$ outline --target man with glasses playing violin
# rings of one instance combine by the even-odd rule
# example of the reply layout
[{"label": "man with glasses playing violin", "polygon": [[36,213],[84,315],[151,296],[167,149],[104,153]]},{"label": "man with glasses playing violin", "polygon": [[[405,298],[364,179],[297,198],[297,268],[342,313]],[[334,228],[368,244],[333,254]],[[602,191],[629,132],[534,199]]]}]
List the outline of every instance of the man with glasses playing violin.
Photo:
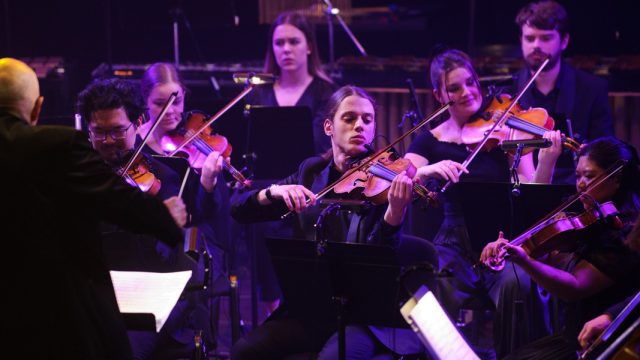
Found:
[{"label": "man with glasses playing violin", "polygon": [[151,234],[166,243],[168,247],[177,245],[183,235],[179,226],[184,226],[186,215],[181,206],[171,206],[171,213],[162,202],[131,187],[114,174],[91,147],[83,134],[71,128],[36,125],[43,101],[35,72],[22,62],[12,58],[2,58],[0,63],[0,164],[3,170],[0,189],[3,203],[0,212],[4,255],[0,271],[4,290],[2,327],[3,341],[21,353],[20,358],[75,359],[124,359],[132,356],[101,247],[103,241],[99,233],[99,221],[107,221],[132,231]]},{"label": "man with glasses playing violin", "polygon": [[[144,103],[137,87],[128,81],[119,79],[95,80],[79,94],[77,108],[87,125],[91,143],[102,158],[119,173],[133,154],[137,143],[136,127],[144,109]],[[151,156],[139,155],[145,162],[144,170],[136,161],[132,166],[128,178],[130,184],[153,192],[169,206],[184,206],[182,200],[183,196],[189,216],[188,226],[193,226],[211,219],[216,213],[219,202],[213,189],[216,185],[216,179],[222,168],[221,159],[218,153],[213,153],[205,160],[213,165],[204,167],[203,176],[198,177],[194,172],[186,180],[182,198],[178,196],[185,176]],[[168,272],[187,270],[195,271],[191,279],[201,277],[204,265],[202,258],[199,264],[188,257],[182,249],[172,249],[165,246],[154,238],[121,231],[105,225],[105,236],[109,237],[104,247],[110,269],[126,271]],[[192,356],[194,345],[194,337],[199,330],[209,331],[208,316],[192,316],[199,293],[184,293],[160,333],[149,331],[128,331],[135,359],[170,359]],[[158,186],[152,187],[138,180],[137,174],[147,171],[156,179]],[[178,341],[187,333],[191,335],[184,341]],[[190,324],[189,318],[195,319]],[[215,179],[208,182],[204,179]]]}]

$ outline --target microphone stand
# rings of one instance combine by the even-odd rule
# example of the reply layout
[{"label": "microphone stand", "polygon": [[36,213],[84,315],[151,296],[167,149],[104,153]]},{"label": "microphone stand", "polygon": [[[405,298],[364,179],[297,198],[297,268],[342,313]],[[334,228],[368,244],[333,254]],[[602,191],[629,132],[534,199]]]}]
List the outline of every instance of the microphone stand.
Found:
[{"label": "microphone stand", "polygon": [[511,177],[513,184],[512,195],[516,197],[520,195],[520,182],[517,170],[523,153],[524,148],[545,148],[552,145],[550,141],[546,139],[523,139],[521,140],[504,140],[500,146],[502,150],[513,149],[515,145],[514,159],[510,171]]},{"label": "microphone stand", "polygon": [[412,126],[416,126],[419,121],[424,118],[422,111],[420,107],[415,89],[413,82],[411,78],[407,78],[406,81],[408,85],[409,89],[411,104],[412,109],[409,110],[404,113],[401,121],[398,125],[398,128],[402,129],[406,120],[410,120],[412,125]]},{"label": "microphone stand", "polygon": [[517,169],[519,165],[522,155],[524,147],[524,143],[518,143],[517,146],[512,165],[510,170],[513,183],[512,194],[514,197],[518,197],[520,194],[520,185],[521,185]]},{"label": "microphone stand", "polygon": [[339,9],[334,7],[333,6],[330,0],[323,0],[323,1],[327,7],[326,13],[327,15],[327,19],[329,43],[330,63],[332,68],[334,67],[335,61],[334,39],[333,24],[332,17],[335,17],[345,32],[354,44],[362,56],[367,56],[367,52],[361,44],[347,25],[343,19],[339,14]]},{"label": "microphone stand", "polygon": [[314,225],[315,229],[315,233],[316,251],[318,256],[324,255],[326,251],[326,245],[328,240],[325,235],[324,230],[324,221],[325,217],[335,211],[339,211],[341,207],[338,202],[334,202],[329,204],[326,208],[322,210],[315,224]]},{"label": "microphone stand", "polygon": [[181,12],[182,14],[182,9],[177,5],[169,10],[172,17],[172,24],[173,44],[174,62],[174,66],[179,69],[180,60],[179,45],[179,19]]}]

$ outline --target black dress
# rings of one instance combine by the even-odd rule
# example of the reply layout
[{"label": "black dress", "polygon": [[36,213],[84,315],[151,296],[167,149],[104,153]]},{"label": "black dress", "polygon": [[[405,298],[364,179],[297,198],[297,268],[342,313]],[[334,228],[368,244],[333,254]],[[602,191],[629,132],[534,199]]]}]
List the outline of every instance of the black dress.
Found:
[{"label": "black dress", "polygon": [[[493,273],[477,265],[479,254],[472,248],[462,209],[462,202],[466,200],[461,198],[454,185],[443,195],[443,206],[444,218],[442,224],[433,241],[438,250],[440,268],[452,270],[453,277],[442,279],[439,290],[440,301],[451,317],[456,320],[463,311],[472,310],[478,313],[495,308],[493,323],[493,336],[487,331],[470,331],[473,335],[465,333],[475,350],[480,355],[489,358],[493,357],[493,346],[497,356],[505,355],[533,339],[545,335],[544,317],[528,318],[533,309],[540,306],[530,280],[526,273],[519,268],[509,266],[499,273]],[[462,176],[460,181],[487,182],[509,182],[509,163],[507,155],[497,147],[488,152],[481,151],[468,167],[469,173]],[[423,156],[432,164],[445,160],[451,160],[461,163],[467,158],[470,152],[466,145],[442,141],[435,138],[431,132],[427,131],[418,136],[412,143],[407,152]],[[485,326],[473,323],[469,328]],[[523,322],[531,325],[527,327],[520,326]],[[530,311],[522,311],[523,304]],[[540,324],[533,324],[534,320],[540,321]],[[488,243],[496,239],[487,239]],[[491,336],[495,345],[491,345]],[[522,314],[524,318],[515,315]]]}]

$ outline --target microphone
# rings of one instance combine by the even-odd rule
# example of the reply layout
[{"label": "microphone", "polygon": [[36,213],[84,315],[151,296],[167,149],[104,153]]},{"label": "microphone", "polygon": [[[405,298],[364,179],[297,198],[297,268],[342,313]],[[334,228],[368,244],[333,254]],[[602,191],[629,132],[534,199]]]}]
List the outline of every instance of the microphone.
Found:
[{"label": "microphone", "polygon": [[513,150],[517,149],[520,144],[525,148],[546,148],[551,146],[552,142],[550,140],[543,138],[538,139],[516,140],[505,140],[500,143],[500,148],[503,150]]},{"label": "microphone", "polygon": [[265,84],[272,83],[278,78],[275,75],[268,73],[241,72],[233,74],[233,81],[237,84],[245,84],[260,85]]}]

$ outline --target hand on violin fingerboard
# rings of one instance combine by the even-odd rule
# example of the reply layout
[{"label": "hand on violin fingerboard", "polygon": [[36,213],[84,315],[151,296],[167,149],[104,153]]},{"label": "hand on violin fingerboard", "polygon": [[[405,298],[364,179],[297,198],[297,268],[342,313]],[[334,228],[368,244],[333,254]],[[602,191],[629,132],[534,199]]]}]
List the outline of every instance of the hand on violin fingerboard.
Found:
[{"label": "hand on violin fingerboard", "polygon": [[407,176],[404,170],[400,174],[396,175],[391,183],[387,196],[389,204],[385,214],[384,219],[389,225],[396,226],[400,225],[402,223],[406,209],[412,200],[413,196],[413,182],[411,178]]},{"label": "hand on violin fingerboard", "polygon": [[550,140],[552,144],[550,147],[546,148],[540,149],[538,156],[538,167],[543,166],[547,167],[552,171],[555,166],[556,162],[558,158],[561,154],[563,150],[562,133],[558,130],[553,131],[547,131],[543,134],[543,138]]},{"label": "hand on violin fingerboard", "polygon": [[182,227],[186,224],[187,218],[187,214],[186,207],[183,201],[180,197],[174,196],[163,201],[168,210],[171,215],[178,226]]},{"label": "hand on violin fingerboard", "polygon": [[218,151],[213,151],[208,155],[203,164],[202,171],[200,179],[201,184],[207,192],[212,192],[217,182],[218,175],[222,172],[224,159]]},{"label": "hand on violin fingerboard", "polygon": [[416,173],[416,177],[422,181],[431,178],[441,179],[447,181],[451,181],[456,184],[459,180],[459,175],[460,171],[467,174],[470,172],[460,163],[450,160],[444,160],[433,164],[423,166],[417,169]]},{"label": "hand on violin fingerboard", "polygon": [[[271,185],[273,186],[259,192],[258,201],[262,204],[272,203],[270,199],[279,200],[283,200],[290,211],[301,212],[309,206],[315,205],[316,201],[315,194],[303,186],[301,185]],[[268,190],[270,193],[270,198],[265,194]]]}]

